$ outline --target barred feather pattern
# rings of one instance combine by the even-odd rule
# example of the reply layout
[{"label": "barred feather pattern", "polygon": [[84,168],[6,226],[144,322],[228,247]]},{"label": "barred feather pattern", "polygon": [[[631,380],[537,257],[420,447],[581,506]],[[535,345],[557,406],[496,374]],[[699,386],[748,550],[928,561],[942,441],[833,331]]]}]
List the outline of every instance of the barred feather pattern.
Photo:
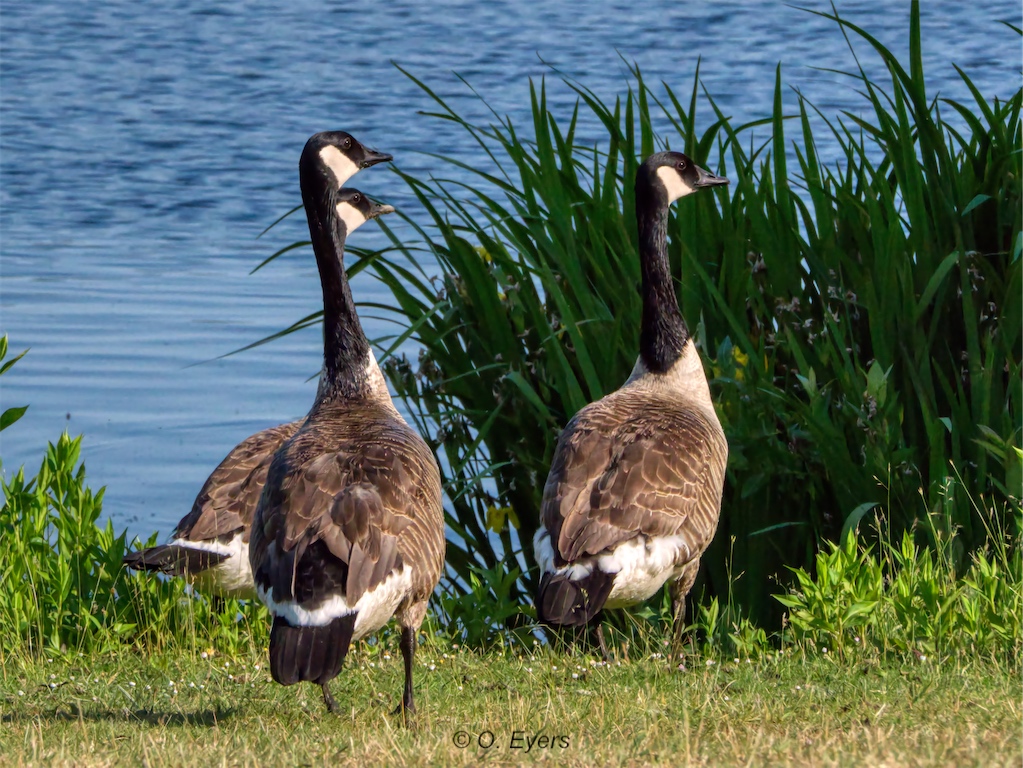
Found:
[{"label": "barred feather pattern", "polygon": [[409,587],[399,610],[426,602],[438,582],[443,566],[445,544],[439,471],[427,444],[399,416],[387,397],[386,404],[373,399],[321,401],[303,427],[288,441],[272,462],[265,490],[253,521],[250,558],[257,587],[277,603],[292,602],[311,612],[333,597],[342,597],[349,608],[395,573],[411,568]]}]

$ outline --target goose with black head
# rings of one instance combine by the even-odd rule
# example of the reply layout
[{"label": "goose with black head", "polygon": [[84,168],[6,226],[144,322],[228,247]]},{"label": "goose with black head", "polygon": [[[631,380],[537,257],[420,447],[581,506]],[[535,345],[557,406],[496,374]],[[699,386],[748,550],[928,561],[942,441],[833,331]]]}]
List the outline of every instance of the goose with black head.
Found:
[{"label": "goose with black head", "polygon": [[395,615],[401,628],[400,642],[405,666],[405,684],[397,711],[413,712],[412,668],[418,632],[443,566],[445,546],[439,469],[427,443],[398,415],[359,321],[342,261],[345,240],[362,223],[394,209],[373,203],[354,189],[335,190],[322,173],[314,148],[307,145],[299,165],[302,193],[321,282],[324,307],[324,370],[313,406],[305,422],[274,456],[254,519],[249,554],[257,592],[273,616],[270,646],[271,677],[285,686],[307,680],[321,686],[327,709],[337,711],[328,683],[338,675],[351,643],[377,630]]},{"label": "goose with black head", "polygon": [[[631,375],[621,388],[577,412],[560,436],[542,498],[540,526],[534,537],[534,552],[541,574],[536,604],[539,618],[547,625],[577,627],[591,623],[602,610],[645,602],[670,580],[675,612],[675,642],[680,643],[685,598],[698,572],[700,557],[713,537],[718,522],[728,444],[715,412],[701,359],[681,313],[669,269],[667,254],[668,210],[672,202],[699,191],[728,183],[727,179],[708,173],[679,152],[655,153],[640,165],[634,185],[643,299],[639,355]],[[603,652],[607,653],[598,623],[597,629]]]},{"label": "goose with black head", "polygon": [[[265,429],[249,437],[233,448],[207,478],[188,513],[178,523],[167,544],[127,553],[123,564],[132,569],[153,571],[186,578],[201,591],[222,598],[253,598],[255,594],[248,554],[251,521],[274,453],[295,433],[304,421],[304,417],[295,421]],[[320,166],[319,174],[338,191],[358,171],[393,159],[391,155],[367,148],[346,131],[330,131],[317,134],[310,139],[315,150],[313,161]]]}]

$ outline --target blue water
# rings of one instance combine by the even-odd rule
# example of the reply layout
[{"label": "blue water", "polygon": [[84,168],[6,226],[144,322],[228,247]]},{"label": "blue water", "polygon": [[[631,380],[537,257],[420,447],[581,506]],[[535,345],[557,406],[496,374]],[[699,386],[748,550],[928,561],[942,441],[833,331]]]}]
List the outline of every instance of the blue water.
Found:
[{"label": "blue water", "polygon": [[[488,111],[453,73],[464,76],[498,111],[522,126],[529,122],[528,78],[548,75],[551,111],[567,117],[574,94],[551,77],[551,66],[578,79],[605,99],[626,91],[625,60],[637,62],[650,82],[665,81],[687,95],[699,57],[701,78],[720,105],[738,121],[762,117],[770,112],[776,63],[783,62],[785,83],[799,88],[828,115],[863,107],[847,80],[814,67],[851,68],[854,64],[835,23],[783,5],[755,1],[627,3],[408,2],[332,6],[321,1],[203,3],[76,2],[0,2],[0,331],[10,334],[12,350],[32,350],[0,383],[0,406],[31,404],[25,418],[0,436],[0,452],[8,475],[23,463],[34,472],[46,443],[65,430],[85,434],[84,456],[92,486],[106,485],[105,511],[131,533],[167,532],[186,511],[206,475],[235,443],[258,429],[299,416],[311,402],[320,351],[319,329],[313,328],[243,354],[204,363],[278,330],[317,308],[319,289],[311,252],[297,250],[252,277],[248,270],[279,247],[306,235],[303,217],[294,216],[259,240],[261,230],[298,202],[297,157],[306,138],[318,129],[345,128],[371,146],[391,152],[405,171],[453,173],[423,152],[442,152],[486,169],[489,160],[454,125],[418,114],[435,105],[390,62],[402,64],[469,117],[487,122]],[[932,91],[968,100],[949,62],[958,62],[985,94],[1007,97],[1020,85],[1020,38],[996,22],[1021,23],[1019,2],[924,3],[923,38]],[[907,48],[908,3],[839,2],[839,11],[897,52]],[[374,168],[350,182],[426,222],[426,217],[395,174]],[[359,301],[386,301],[386,293],[365,273],[353,283]],[[352,238],[360,246],[383,245],[379,234],[369,225]],[[366,321],[371,338],[394,332],[385,322]],[[829,3],[806,0],[805,5],[827,11]]]}]

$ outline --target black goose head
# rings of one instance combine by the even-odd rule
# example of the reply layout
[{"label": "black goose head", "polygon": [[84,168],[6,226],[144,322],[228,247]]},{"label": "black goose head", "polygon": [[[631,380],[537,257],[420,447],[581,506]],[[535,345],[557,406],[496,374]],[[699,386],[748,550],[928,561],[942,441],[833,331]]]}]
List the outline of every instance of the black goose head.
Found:
[{"label": "black goose head", "polygon": [[377,203],[371,200],[358,190],[351,188],[342,188],[336,195],[334,199],[335,210],[340,224],[344,226],[345,236],[349,235],[357,228],[371,219],[395,211],[393,206]]},{"label": "black goose head", "polygon": [[370,166],[393,159],[390,154],[378,152],[367,148],[345,131],[328,131],[315,134],[309,138],[302,153],[300,161],[300,171],[304,177],[311,174],[325,188],[336,191],[342,187],[344,183],[359,171]]},{"label": "black goose head", "polygon": [[728,178],[717,176],[696,165],[690,158],[679,152],[666,151],[653,154],[644,161],[638,170],[636,180],[637,196],[643,191],[652,191],[663,205],[667,205],[684,196],[704,188],[729,184]]}]

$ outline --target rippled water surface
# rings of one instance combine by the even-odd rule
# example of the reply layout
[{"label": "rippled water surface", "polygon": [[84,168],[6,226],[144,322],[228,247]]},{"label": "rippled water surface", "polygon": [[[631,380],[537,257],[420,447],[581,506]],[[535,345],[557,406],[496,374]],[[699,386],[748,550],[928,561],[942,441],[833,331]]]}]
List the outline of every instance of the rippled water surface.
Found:
[{"label": "rippled water surface", "polygon": [[[392,152],[403,169],[426,174],[438,165],[422,152],[440,152],[480,165],[485,159],[451,124],[417,114],[433,105],[391,62],[399,62],[469,116],[486,121],[487,112],[453,73],[463,75],[497,111],[524,125],[529,121],[528,78],[551,74],[552,65],[609,99],[627,88],[623,59],[637,62],[650,82],[665,81],[687,95],[697,62],[707,90],[736,119],[758,118],[770,112],[775,66],[781,61],[786,84],[798,87],[828,115],[863,105],[845,79],[812,67],[851,68],[854,64],[835,23],[779,3],[753,0],[520,4],[511,1],[335,4],[307,1],[206,3],[64,2],[0,2],[0,330],[10,334],[12,350],[32,350],[1,382],[0,407],[30,403],[28,414],[0,438],[5,473],[26,463],[34,472],[45,444],[65,430],[85,434],[84,453],[92,486],[106,485],[105,511],[132,533],[167,532],[186,511],[207,474],[231,447],[253,431],[303,414],[311,401],[321,346],[317,328],[242,354],[199,365],[280,329],[317,308],[319,289],[311,252],[298,250],[251,277],[248,270],[279,247],[307,235],[299,215],[257,240],[262,229],[298,202],[297,158],[306,137],[318,130],[343,127],[374,147]],[[1020,25],[1019,2],[924,2],[923,35],[930,89],[967,99],[949,62],[958,62],[985,94],[1005,97],[1019,87],[1020,41],[999,19]],[[908,3],[839,2],[839,11],[897,52],[907,47]],[[414,214],[418,208],[394,174],[376,168],[351,183]],[[573,98],[568,88],[549,81],[552,112],[568,116]],[[357,300],[384,300],[384,292],[366,275],[353,283]],[[363,247],[380,242],[370,225],[355,236]],[[371,338],[391,332],[385,324],[366,322]],[[805,5],[826,10],[829,4],[808,0]]]}]

